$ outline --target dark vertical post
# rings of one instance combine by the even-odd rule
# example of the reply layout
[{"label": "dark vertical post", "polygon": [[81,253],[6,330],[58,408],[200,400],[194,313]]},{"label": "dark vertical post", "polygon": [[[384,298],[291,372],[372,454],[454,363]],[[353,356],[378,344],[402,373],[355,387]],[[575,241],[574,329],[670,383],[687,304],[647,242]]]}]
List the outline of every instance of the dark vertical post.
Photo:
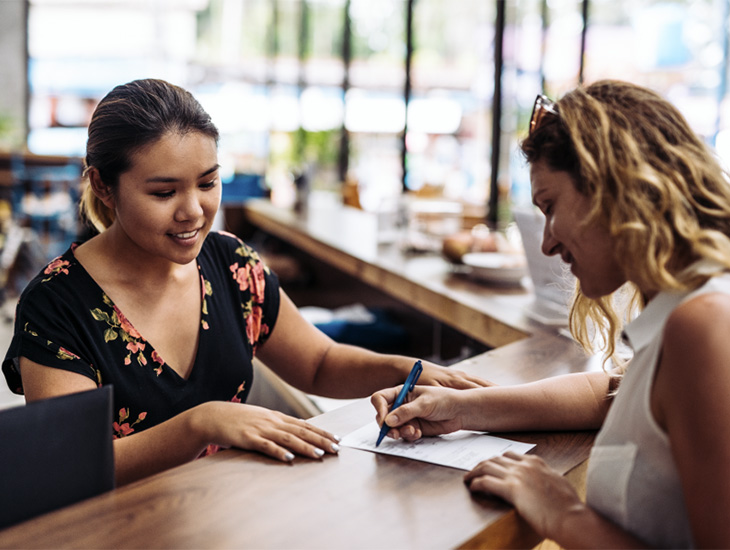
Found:
[{"label": "dark vertical post", "polygon": [[[300,10],[298,40],[298,74],[297,91],[298,107],[300,114],[302,110],[301,99],[302,94],[306,86],[305,67],[306,61],[309,55],[309,41],[310,21],[308,4],[307,0],[300,0]],[[303,164],[306,145],[306,134],[300,120],[299,127],[297,132],[296,149],[296,157],[302,166],[296,168],[300,169],[304,169]]]},{"label": "dark vertical post", "polygon": [[269,59],[269,68],[267,76],[267,83],[270,87],[275,81],[275,68],[276,58],[279,52],[279,44],[278,27],[279,19],[278,0],[271,0],[271,21],[268,36],[268,47],[267,52]]},{"label": "dark vertical post", "polygon": [[406,138],[408,129],[407,116],[411,93],[411,68],[413,49],[413,20],[414,0],[408,0],[406,6],[406,48],[405,71],[404,100],[406,115],[401,141],[402,187],[404,191],[407,189],[406,183],[407,175],[407,157]]},{"label": "dark vertical post", "polygon": [[579,84],[582,84],[584,80],[584,68],[585,58],[586,38],[588,26],[589,4],[589,0],[582,0],[582,23],[581,38],[580,57],[579,80]]},{"label": "dark vertical post", "polygon": [[299,78],[299,84],[300,88],[304,86],[305,82],[305,76],[304,63],[307,59],[309,55],[310,18],[309,13],[308,0],[300,0],[300,9],[298,41]]},{"label": "dark vertical post", "polygon": [[503,64],[503,41],[505,21],[505,0],[496,0],[496,14],[494,44],[494,89],[492,107],[491,169],[489,201],[487,215],[487,225],[491,228],[496,229],[498,225],[499,188],[498,181],[500,165],[501,143],[502,88],[501,80]]},{"label": "dark vertical post", "polygon": [[[352,47],[351,24],[350,10],[351,0],[346,0],[344,7],[344,18],[343,33],[342,54],[344,69],[342,86],[344,103],[350,85],[350,67],[352,55]],[[339,181],[344,183],[346,179],[349,166],[349,132],[345,126],[344,121],[341,129],[340,144],[338,162],[338,171]]]}]

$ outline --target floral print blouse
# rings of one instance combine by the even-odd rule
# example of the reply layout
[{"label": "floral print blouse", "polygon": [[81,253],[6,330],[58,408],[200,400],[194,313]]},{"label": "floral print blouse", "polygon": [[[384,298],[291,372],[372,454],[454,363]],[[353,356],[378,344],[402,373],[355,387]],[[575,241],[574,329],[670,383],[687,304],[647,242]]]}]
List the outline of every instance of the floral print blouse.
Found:
[{"label": "floral print blouse", "polygon": [[18,362],[21,356],[39,364],[75,372],[90,378],[98,385],[113,384],[116,416],[113,428],[115,437],[123,437],[158,424],[200,403],[216,400],[245,402],[253,380],[252,362],[257,346],[265,341],[273,328],[279,309],[279,284],[275,274],[268,269],[253,250],[232,234],[210,232],[197,259],[201,285],[201,319],[197,354],[189,379],[184,379],[175,372],[125,317],[74,256],[75,245],[60,257],[54,260],[32,280],[21,295],[16,311],[14,336],[2,366],[8,385],[15,393],[23,394]]}]

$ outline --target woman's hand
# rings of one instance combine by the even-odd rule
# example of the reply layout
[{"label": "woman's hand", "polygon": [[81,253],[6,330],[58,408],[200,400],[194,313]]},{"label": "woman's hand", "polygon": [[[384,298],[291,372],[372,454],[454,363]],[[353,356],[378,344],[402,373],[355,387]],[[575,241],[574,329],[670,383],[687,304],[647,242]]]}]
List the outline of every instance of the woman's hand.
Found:
[{"label": "woman's hand", "polygon": [[410,441],[426,436],[440,435],[462,429],[463,423],[463,415],[461,409],[461,397],[468,392],[455,389],[417,385],[408,395],[406,402],[394,411],[389,413],[396,398],[403,385],[397,387],[379,391],[372,395],[371,402],[376,410],[376,419],[378,424],[382,426],[383,421],[392,428],[388,435],[396,439],[401,438]]},{"label": "woman's hand", "polygon": [[419,384],[424,385],[438,386],[459,389],[465,389],[481,387],[486,387],[494,385],[493,383],[452,368],[439,366],[435,364],[423,362],[423,371],[419,379]]},{"label": "woman's hand", "polygon": [[213,402],[203,405],[207,411],[202,421],[207,423],[212,431],[209,442],[226,447],[232,447],[259,452],[288,463],[297,455],[318,459],[326,453],[336,454],[339,450],[338,438],[327,432],[302,420],[266,408],[238,403],[220,402]]},{"label": "woman's hand", "polygon": [[498,496],[513,505],[521,516],[530,524],[540,536],[555,539],[562,523],[572,515],[584,513],[588,510],[569,482],[546,464],[541,458],[533,455],[524,455],[508,452],[503,455],[481,462],[471,471],[465,475],[464,480],[470,491]]}]

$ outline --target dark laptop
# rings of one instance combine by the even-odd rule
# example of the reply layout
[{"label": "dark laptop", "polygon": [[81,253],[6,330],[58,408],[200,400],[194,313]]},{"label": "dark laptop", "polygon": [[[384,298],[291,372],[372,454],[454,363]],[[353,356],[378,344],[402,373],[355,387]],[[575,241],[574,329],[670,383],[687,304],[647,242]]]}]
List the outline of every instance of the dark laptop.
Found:
[{"label": "dark laptop", "polygon": [[98,389],[62,396],[0,411],[0,529],[110,490],[114,487],[114,466],[112,444],[113,399],[111,386],[104,386]]}]

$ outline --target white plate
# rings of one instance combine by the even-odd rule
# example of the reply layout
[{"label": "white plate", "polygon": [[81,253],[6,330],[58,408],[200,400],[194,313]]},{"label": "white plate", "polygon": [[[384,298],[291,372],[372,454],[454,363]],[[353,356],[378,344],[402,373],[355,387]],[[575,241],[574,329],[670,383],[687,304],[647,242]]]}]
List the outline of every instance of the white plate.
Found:
[{"label": "white plate", "polygon": [[470,268],[470,273],[474,278],[489,282],[493,282],[507,284],[518,284],[526,274],[526,261],[524,256],[516,254],[509,254],[490,252],[484,253],[471,253],[465,254],[462,258],[462,263]]}]

